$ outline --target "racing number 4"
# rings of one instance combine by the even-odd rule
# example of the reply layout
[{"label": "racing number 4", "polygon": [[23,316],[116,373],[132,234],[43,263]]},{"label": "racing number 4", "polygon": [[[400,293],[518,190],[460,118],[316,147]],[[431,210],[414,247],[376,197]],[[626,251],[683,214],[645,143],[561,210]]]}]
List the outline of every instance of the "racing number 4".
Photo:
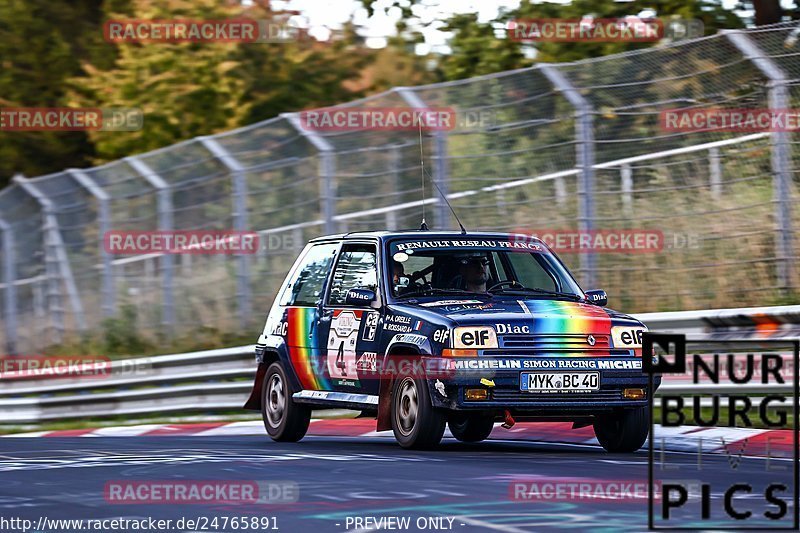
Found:
[{"label": "racing number 4", "polygon": [[344,350],[344,346],[345,342],[342,341],[339,346],[338,351],[336,358],[335,364],[336,368],[340,370],[341,376],[347,376]]}]

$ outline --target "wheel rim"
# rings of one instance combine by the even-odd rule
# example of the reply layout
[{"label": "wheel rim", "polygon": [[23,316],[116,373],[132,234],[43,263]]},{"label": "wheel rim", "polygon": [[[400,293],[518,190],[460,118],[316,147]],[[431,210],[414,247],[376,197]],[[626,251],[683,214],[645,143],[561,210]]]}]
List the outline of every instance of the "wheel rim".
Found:
[{"label": "wheel rim", "polygon": [[286,401],[283,381],[279,374],[273,374],[269,379],[266,401],[266,407],[267,421],[271,427],[276,428],[279,426],[283,419],[286,407]]},{"label": "wheel rim", "polygon": [[410,435],[414,428],[418,414],[419,406],[417,388],[415,381],[409,377],[404,378],[399,387],[396,402],[395,416],[397,429],[402,435],[406,436]]}]

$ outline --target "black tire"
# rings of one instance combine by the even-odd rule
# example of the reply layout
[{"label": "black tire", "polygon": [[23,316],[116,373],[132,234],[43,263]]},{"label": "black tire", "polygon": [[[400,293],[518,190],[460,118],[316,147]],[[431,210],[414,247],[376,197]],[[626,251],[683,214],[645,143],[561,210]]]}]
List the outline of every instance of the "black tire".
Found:
[{"label": "black tire", "polygon": [[264,423],[267,432],[271,439],[278,442],[297,442],[305,436],[310,423],[311,409],[303,405],[294,403],[291,395],[295,392],[291,387],[284,370],[279,362],[274,362],[269,367],[265,375],[262,387],[261,410]]},{"label": "black tire", "polygon": [[393,385],[392,393],[391,416],[393,433],[400,446],[407,449],[428,449],[436,447],[441,441],[444,433],[446,418],[444,412],[433,408],[431,402],[427,382],[408,376],[404,376],[397,379]]},{"label": "black tire", "polygon": [[649,430],[649,415],[647,407],[632,409],[627,409],[607,415],[596,416],[593,424],[596,437],[603,448],[610,453],[629,453],[634,452],[642,447],[647,438]]},{"label": "black tire", "polygon": [[458,414],[450,417],[448,421],[448,425],[451,432],[456,439],[462,442],[473,443],[485,440],[490,434],[494,427],[494,418],[490,416],[470,414],[471,415]]}]

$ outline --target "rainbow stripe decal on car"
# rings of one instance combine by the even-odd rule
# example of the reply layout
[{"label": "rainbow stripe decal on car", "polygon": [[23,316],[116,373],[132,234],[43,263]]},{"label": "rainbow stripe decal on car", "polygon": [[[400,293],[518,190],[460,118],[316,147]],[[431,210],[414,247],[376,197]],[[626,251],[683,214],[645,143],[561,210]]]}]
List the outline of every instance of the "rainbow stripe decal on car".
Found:
[{"label": "rainbow stripe decal on car", "polygon": [[604,310],[596,306],[574,302],[553,300],[518,300],[518,303],[533,315],[531,333],[538,334],[594,334],[609,335],[611,331],[612,320]]},{"label": "rainbow stripe decal on car", "polygon": [[331,390],[330,382],[325,376],[319,349],[316,327],[311,328],[316,319],[317,308],[305,307],[288,307],[286,313],[286,321],[288,322],[287,345],[290,361],[303,389],[308,390]]},{"label": "rainbow stripe decal on car", "polygon": [[[540,335],[544,334],[553,336],[564,335],[593,335],[606,337],[610,343],[611,339],[612,318],[601,307],[574,302],[551,300],[517,300],[520,306],[533,315],[532,320],[531,334]],[[558,352],[552,354],[552,357],[580,358],[589,356],[594,357],[611,356],[611,351],[601,349],[598,345],[589,353],[577,350],[573,353]],[[575,340],[564,337],[563,341],[571,343]],[[557,337],[553,337],[553,342],[558,342]]]}]

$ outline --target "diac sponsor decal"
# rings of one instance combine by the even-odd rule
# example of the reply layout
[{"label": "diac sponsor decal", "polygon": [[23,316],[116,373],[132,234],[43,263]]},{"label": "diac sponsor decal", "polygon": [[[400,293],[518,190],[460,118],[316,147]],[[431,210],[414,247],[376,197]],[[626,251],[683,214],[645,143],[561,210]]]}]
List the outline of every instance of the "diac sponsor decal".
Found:
[{"label": "diac sponsor decal", "polygon": [[499,323],[494,325],[497,334],[530,334],[530,325],[519,325],[504,323]]}]

